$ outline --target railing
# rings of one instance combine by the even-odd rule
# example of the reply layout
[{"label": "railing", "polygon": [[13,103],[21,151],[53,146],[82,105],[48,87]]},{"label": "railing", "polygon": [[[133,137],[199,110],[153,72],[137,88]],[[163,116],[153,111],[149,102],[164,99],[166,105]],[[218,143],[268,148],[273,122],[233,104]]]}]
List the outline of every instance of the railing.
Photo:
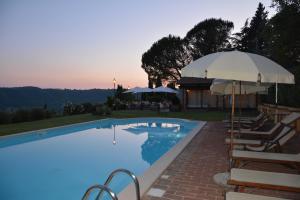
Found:
[{"label": "railing", "polygon": [[104,191],[108,193],[111,198],[111,199],[116,200],[118,200],[117,195],[109,188],[103,185],[94,185],[90,187],[89,187],[85,193],[82,199],[83,200],[87,200],[93,190],[98,189],[99,189],[101,193],[102,192]]},{"label": "railing", "polygon": [[[133,181],[135,185],[136,195],[136,200],[140,200],[140,192],[139,183],[137,178],[133,173],[128,170],[124,169],[118,169],[114,171],[109,175],[109,176],[106,181],[105,180],[104,186],[108,186],[116,174],[117,175],[119,173],[124,173],[130,177]],[[99,194],[96,199],[97,200],[101,199],[103,192],[104,191],[100,191]]]},{"label": "railing", "polygon": [[110,183],[115,176],[116,175],[120,173],[123,173],[129,176],[133,181],[135,185],[136,195],[136,200],[140,200],[140,191],[139,182],[137,178],[133,173],[128,170],[124,169],[118,169],[111,172],[111,173],[108,177],[104,184],[105,185],[96,185],[92,186],[87,190],[82,199],[83,200],[87,200],[87,199],[90,195],[91,191],[95,189],[99,189],[100,190],[96,198],[96,200],[100,200],[102,197],[104,192],[108,193],[110,197],[114,200],[118,200],[117,195],[108,187]]}]

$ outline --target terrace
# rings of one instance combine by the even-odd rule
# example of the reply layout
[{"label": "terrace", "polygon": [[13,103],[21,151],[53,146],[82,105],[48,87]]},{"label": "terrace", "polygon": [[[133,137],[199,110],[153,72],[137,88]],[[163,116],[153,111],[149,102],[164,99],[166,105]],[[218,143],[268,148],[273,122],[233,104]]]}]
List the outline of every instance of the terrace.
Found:
[{"label": "terrace", "polygon": [[[163,195],[157,194],[157,196],[149,195],[146,194],[142,200],[196,200],[200,199],[215,200],[223,200],[226,191],[233,191],[233,188],[227,189],[218,185],[214,182],[213,177],[216,173],[223,172],[228,170],[228,148],[224,142],[226,135],[223,123],[219,122],[208,122],[198,135],[193,140],[162,174],[160,178],[155,181],[151,188],[159,189],[163,191]],[[300,193],[285,192],[273,190],[268,190],[248,188],[244,192],[255,194],[277,197],[291,199],[300,199]],[[290,173],[294,174],[298,172],[285,166],[262,163],[252,163],[247,165],[247,169],[278,172]],[[299,153],[300,151],[299,145],[300,139],[299,133],[292,141],[285,145],[284,152],[295,153]]]}]

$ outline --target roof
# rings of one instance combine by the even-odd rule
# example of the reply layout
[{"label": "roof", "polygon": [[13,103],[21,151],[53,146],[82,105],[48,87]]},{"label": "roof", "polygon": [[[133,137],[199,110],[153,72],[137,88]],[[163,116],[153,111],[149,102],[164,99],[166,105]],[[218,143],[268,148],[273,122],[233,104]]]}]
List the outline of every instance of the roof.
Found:
[{"label": "roof", "polygon": [[180,84],[181,89],[182,88],[189,87],[196,87],[203,88],[203,87],[207,88],[207,87],[209,88],[212,83],[213,79],[203,78],[187,77],[183,77],[176,83]]}]

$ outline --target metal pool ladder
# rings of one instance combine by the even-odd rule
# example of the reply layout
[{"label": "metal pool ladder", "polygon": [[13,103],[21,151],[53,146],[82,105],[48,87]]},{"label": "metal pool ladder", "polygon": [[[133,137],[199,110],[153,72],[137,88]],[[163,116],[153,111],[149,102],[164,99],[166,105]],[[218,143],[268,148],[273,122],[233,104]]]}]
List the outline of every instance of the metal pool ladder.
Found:
[{"label": "metal pool ladder", "polygon": [[108,187],[110,183],[115,176],[116,175],[120,173],[123,173],[129,176],[133,181],[135,185],[136,196],[136,200],[140,200],[140,190],[139,183],[137,178],[133,173],[126,169],[116,169],[109,175],[107,179],[103,185],[97,184],[92,186],[87,189],[83,197],[82,196],[82,200],[87,200],[93,190],[98,189],[99,191],[99,192],[95,200],[99,200],[102,198],[103,194],[103,192],[106,192],[109,196],[110,198],[114,200],[118,200],[118,198],[115,192],[114,192]]}]

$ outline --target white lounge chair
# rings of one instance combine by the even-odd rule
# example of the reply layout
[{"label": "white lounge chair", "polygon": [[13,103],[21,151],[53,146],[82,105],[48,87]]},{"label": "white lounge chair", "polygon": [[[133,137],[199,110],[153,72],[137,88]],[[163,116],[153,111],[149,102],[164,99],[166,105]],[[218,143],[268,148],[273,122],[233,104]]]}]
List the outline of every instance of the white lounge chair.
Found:
[{"label": "white lounge chair", "polygon": [[226,194],[226,198],[224,199],[229,200],[289,200],[287,199],[272,197],[265,196],[259,195],[250,194],[237,192],[227,192]]},{"label": "white lounge chair", "polygon": [[[239,120],[242,122],[249,123],[253,123],[254,121],[258,121],[260,119],[264,116],[264,113],[260,113],[260,114],[254,117],[236,117],[234,118],[234,122],[239,122]],[[226,119],[228,120],[224,120],[221,122],[227,123],[231,123],[231,119]]]},{"label": "white lounge chair", "polygon": [[[263,127],[266,122],[268,121],[268,117],[266,115],[262,114],[261,114],[254,120],[249,120],[244,121],[242,120],[234,121],[234,128],[236,129],[241,128],[243,130],[257,130],[262,127]],[[229,120],[228,122],[224,122],[227,124],[225,126],[228,128],[232,127],[231,126],[231,124]]]},{"label": "white lounge chair", "polygon": [[255,151],[265,151],[276,150],[277,152],[281,152],[281,147],[285,144],[296,135],[296,131],[290,127],[286,126],[280,131],[280,132],[273,140],[269,141],[263,141],[262,145],[259,146],[249,145],[244,146],[246,150]]},{"label": "white lounge chair", "polygon": [[300,119],[300,113],[296,112],[293,112],[291,113],[282,119],[281,122],[282,123],[286,125],[290,125],[295,122],[299,119]]},{"label": "white lounge chair", "polygon": [[300,192],[300,175],[294,174],[281,173],[250,170],[244,169],[232,168],[230,174],[229,181],[228,179],[228,184],[234,185],[237,186],[238,191],[239,190],[243,190],[245,186],[246,187],[253,187],[266,189],[270,189],[286,191],[295,192]]},{"label": "white lounge chair", "polygon": [[[267,131],[255,131],[247,129],[235,130],[234,131],[235,134],[240,134],[240,136],[256,136],[265,137],[269,137],[274,134],[275,131],[281,128],[281,124],[286,125],[290,125],[295,122],[299,119],[300,119],[300,113],[292,112],[294,113],[291,113],[285,117],[279,122],[275,124],[275,125],[271,130]],[[231,130],[228,130],[227,133],[231,133]]]},{"label": "white lounge chair", "polygon": [[[280,123],[276,123],[273,127],[273,128],[268,131],[259,131],[241,130],[240,132],[236,131],[233,133],[239,133],[240,135],[240,137],[246,137],[266,139],[274,138],[274,135],[277,135],[281,129],[282,129],[284,125]],[[226,138],[226,142],[227,144],[230,139],[231,138]]]},{"label": "white lounge chair", "polygon": [[[267,151],[276,150],[277,152],[281,152],[281,147],[291,139],[296,133],[296,131],[292,128],[288,126],[285,126],[276,137],[271,140],[258,140],[238,139],[233,139],[234,149],[237,150],[241,150],[260,151]],[[224,141],[228,144],[230,144],[230,138],[228,138]]]},{"label": "white lounge chair", "polygon": [[234,167],[239,167],[242,165],[244,166],[245,163],[254,162],[274,163],[281,164],[291,165],[300,170],[300,153],[296,154],[275,153],[263,152],[243,151],[237,150],[233,150],[231,153],[231,158],[233,159]]},{"label": "white lounge chair", "polygon": [[[258,140],[242,139],[238,139],[234,138],[233,140],[233,144],[236,145],[258,145],[256,146],[262,145],[263,141],[262,143],[262,140]],[[225,143],[229,145],[231,141],[230,142],[230,138],[226,138],[225,141]],[[242,146],[241,148],[243,148]]]}]

